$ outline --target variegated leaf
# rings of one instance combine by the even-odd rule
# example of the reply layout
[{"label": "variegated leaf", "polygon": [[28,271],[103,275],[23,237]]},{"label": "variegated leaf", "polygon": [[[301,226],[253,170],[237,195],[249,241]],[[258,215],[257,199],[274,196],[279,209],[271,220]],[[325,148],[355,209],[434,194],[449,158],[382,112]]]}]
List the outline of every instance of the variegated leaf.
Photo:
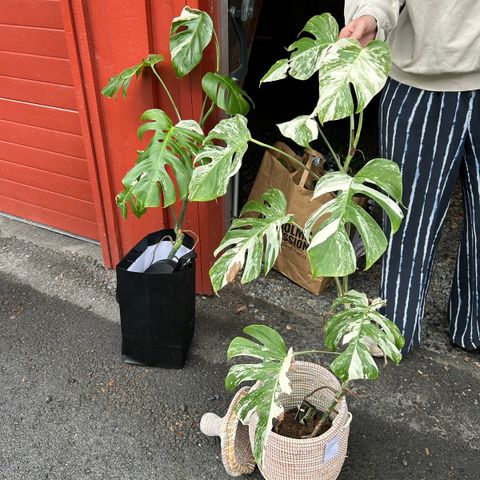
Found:
[{"label": "variegated leaf", "polygon": [[232,78],[218,73],[209,72],[202,78],[202,87],[212,102],[225,112],[230,115],[240,114],[245,115],[249,112],[251,102],[253,106],[253,101],[248,95]]},{"label": "variegated leaf", "polygon": [[177,77],[183,77],[192,71],[200,62],[203,55],[203,51],[210,42],[212,37],[213,27],[213,22],[209,15],[205,12],[185,6],[180,16],[173,19],[170,34],[170,49],[172,64]]},{"label": "variegated leaf", "polygon": [[163,55],[151,54],[144,59],[143,59],[141,63],[132,67],[126,69],[114,77],[111,77],[107,85],[102,89],[101,93],[108,98],[114,97],[115,99],[121,89],[123,98],[126,98],[128,88],[133,77],[139,78],[145,68],[152,67],[156,64],[164,60]]},{"label": "variegated leaf", "polygon": [[[177,200],[176,183],[180,200],[186,198],[193,170],[193,157],[204,137],[200,126],[192,120],[178,122],[175,126],[166,113],[158,109],[146,110],[142,116],[142,120],[147,121],[137,130],[140,140],[146,132],[152,130],[154,134],[146,150],[140,152],[136,164],[125,176],[123,180],[124,190],[117,197],[117,203],[125,216],[127,212],[127,204],[129,203],[134,214],[141,217],[147,207],[160,207],[162,195],[164,208],[171,205]],[[167,170],[167,166],[171,167],[175,178],[175,184]]]},{"label": "variegated leaf", "polygon": [[287,350],[283,338],[273,329],[264,325],[249,325],[243,331],[258,342],[240,337],[235,338],[230,344],[227,355],[229,359],[240,356],[248,356],[261,359],[262,363],[250,364],[237,364],[230,368],[226,380],[226,388],[231,391],[246,381],[260,382],[238,403],[236,412],[240,420],[244,423],[248,422],[252,415],[257,415],[258,419],[253,448],[254,457],[261,468],[263,461],[264,449],[269,433],[272,428],[272,421],[283,413],[283,407],[278,399],[281,393],[291,394],[290,382],[287,373],[293,361],[293,349]]},{"label": "variegated leaf", "polygon": [[[225,194],[227,190],[230,178],[236,174],[241,166],[243,156],[247,150],[249,141],[251,137],[247,125],[247,119],[241,115],[237,115],[221,121],[209,133],[195,158],[195,167],[190,185],[189,199],[193,201],[206,201],[213,200]],[[225,142],[225,146],[215,144],[216,139]]]},{"label": "variegated leaf", "polygon": [[309,116],[305,115],[301,115],[290,121],[282,123],[277,125],[281,132],[284,136],[291,139],[301,146],[308,148],[310,143],[318,138],[318,125],[316,121]]},{"label": "variegated leaf", "polygon": [[363,48],[358,41],[351,39],[341,39],[327,49],[322,57],[319,72],[319,98],[316,109],[319,120],[322,124],[327,121],[344,118],[354,113],[354,103],[350,88],[352,84],[355,91],[357,104],[357,113],[363,110],[373,97],[383,88],[391,67],[391,56],[389,47],[385,42],[378,40],[373,41]]},{"label": "variegated leaf", "polygon": [[326,13],[312,17],[301,31],[309,33],[315,37],[314,39],[307,37],[301,38],[288,47],[288,51],[292,52],[290,60],[290,68],[289,72],[292,77],[301,80],[305,80],[311,77],[320,67],[322,60],[322,55],[326,48],[337,41],[339,30],[337,22],[330,14]]},{"label": "variegated leaf", "polygon": [[[369,183],[383,188],[397,200],[401,199],[401,177],[398,167],[389,160],[375,159],[367,163],[354,178],[342,172],[332,172],[323,176],[316,186],[313,198],[329,193],[337,193],[336,198],[324,204],[312,214],[305,224],[305,234],[308,239],[313,234],[308,251],[313,276],[337,277],[349,275],[356,270],[356,255],[346,230],[347,224],[353,224],[357,229],[365,247],[367,270],[383,255],[388,243],[382,230],[371,216],[355,202],[355,196],[362,195],[369,197],[378,203],[385,211],[390,219],[393,233],[398,230],[403,216],[401,208],[390,197],[364,184]],[[373,165],[375,174],[371,175]]]},{"label": "variegated leaf", "polygon": [[385,302],[379,298],[369,302],[365,294],[352,290],[335,301],[332,307],[336,312],[327,322],[326,327],[325,346],[329,349],[334,351],[344,345],[349,345],[331,364],[332,371],[344,382],[359,379],[375,379],[378,375],[378,369],[371,355],[365,342],[366,337],[375,342],[389,359],[398,364],[402,357],[400,350],[404,344],[404,340],[397,327],[377,311]]},{"label": "variegated leaf", "polygon": [[260,85],[262,83],[275,81],[283,79],[287,77],[287,73],[289,68],[289,59],[281,59],[276,62],[262,78],[260,81]]},{"label": "variegated leaf", "polygon": [[282,225],[293,222],[293,215],[286,213],[287,203],[284,195],[280,190],[271,189],[262,196],[260,201],[250,201],[242,208],[241,215],[251,213],[260,214],[261,218],[251,217],[241,218],[234,220],[221,243],[215,252],[216,257],[220,252],[225,251],[216,261],[210,270],[210,276],[215,293],[232,281],[243,267],[242,283],[250,282],[260,275],[263,261],[265,275],[272,268],[280,251],[282,239]]}]

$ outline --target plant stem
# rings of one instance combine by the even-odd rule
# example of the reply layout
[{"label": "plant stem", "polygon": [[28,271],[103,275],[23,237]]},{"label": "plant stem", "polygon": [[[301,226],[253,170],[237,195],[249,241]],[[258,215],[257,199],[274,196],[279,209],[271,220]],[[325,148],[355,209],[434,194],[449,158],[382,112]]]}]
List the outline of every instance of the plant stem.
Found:
[{"label": "plant stem", "polygon": [[338,293],[339,296],[343,296],[345,292],[344,291],[342,287],[341,283],[338,277],[333,277],[335,281]]},{"label": "plant stem", "polygon": [[160,82],[170,101],[173,107],[178,118],[178,121],[182,121],[179,111],[175,102],[168,88],[165,83],[160,76],[153,65],[151,67],[155,75]]},{"label": "plant stem", "polygon": [[313,431],[307,438],[313,438],[317,436],[322,426],[328,419],[331,414],[335,409],[339,402],[342,397],[346,395],[349,385],[349,381],[342,383],[341,388],[336,394],[334,398],[330,404],[327,408],[323,415],[316,425]]},{"label": "plant stem", "polygon": [[174,224],[174,230],[177,231],[177,228],[178,224],[176,214],[174,209],[173,206],[170,206],[170,211],[173,218]]},{"label": "plant stem", "polygon": [[182,245],[184,237],[184,233],[180,231],[181,232],[177,234],[176,240],[167,258],[169,260],[173,259],[173,258]]},{"label": "plant stem", "polygon": [[203,118],[200,119],[200,125],[203,129],[203,127],[206,121],[213,111],[215,107],[215,105],[213,101],[209,109],[203,117]]},{"label": "plant stem", "polygon": [[359,141],[362,128],[363,124],[363,112],[362,110],[359,114],[357,131],[356,132],[353,142],[351,145],[349,153],[345,161],[344,168],[343,172],[347,173],[351,159],[352,159],[356,152],[356,149]]},{"label": "plant stem", "polygon": [[202,124],[202,120],[204,116],[205,112],[205,108],[206,108],[207,101],[209,97],[205,94],[204,97],[203,104],[202,102],[202,107],[200,115],[199,122],[200,126]]},{"label": "plant stem", "polygon": [[338,154],[334,151],[332,146],[331,145],[320,127],[321,126],[318,126],[319,132],[322,138],[322,139],[329,150],[335,161],[339,170],[342,171],[342,167]]},{"label": "plant stem", "polygon": [[181,231],[183,226],[183,223],[187,207],[188,203],[188,199],[185,199],[183,202],[180,214],[178,221],[178,230]]},{"label": "plant stem", "polygon": [[340,353],[339,352],[335,352],[322,350],[310,350],[306,351],[294,352],[294,356],[308,355],[311,354],[325,354],[336,355],[340,355]]},{"label": "plant stem", "polygon": [[291,160],[296,164],[305,170],[309,171],[310,173],[317,181],[320,180],[320,177],[304,164],[300,161],[291,155],[279,149],[268,144],[264,143],[252,138],[249,138],[251,142],[268,149],[274,151]]}]

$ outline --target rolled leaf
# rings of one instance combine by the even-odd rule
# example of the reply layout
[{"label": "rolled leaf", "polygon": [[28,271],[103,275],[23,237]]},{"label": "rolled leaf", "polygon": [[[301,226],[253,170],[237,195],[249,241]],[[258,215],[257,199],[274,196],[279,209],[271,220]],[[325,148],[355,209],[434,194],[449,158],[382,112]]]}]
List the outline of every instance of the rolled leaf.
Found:
[{"label": "rolled leaf", "polygon": [[352,84],[355,91],[357,104],[357,113],[363,110],[373,97],[383,88],[391,67],[391,56],[389,47],[385,42],[378,40],[373,41],[363,48],[358,41],[351,39],[341,39],[329,47],[322,56],[319,68],[319,98],[316,109],[319,120],[322,124],[327,121],[344,118],[354,113],[354,102],[350,88]]},{"label": "rolled leaf", "polygon": [[272,328],[262,325],[249,325],[243,331],[257,342],[241,337],[234,338],[229,347],[227,355],[229,359],[240,356],[248,356],[262,360],[259,364],[238,364],[231,367],[226,378],[226,386],[227,390],[233,390],[246,381],[260,382],[238,403],[236,412],[240,420],[244,423],[248,422],[252,415],[256,414],[258,418],[253,448],[253,454],[260,467],[263,463],[264,449],[269,433],[272,428],[272,421],[283,413],[283,407],[278,399],[281,393],[291,394],[290,382],[287,375],[293,359],[293,349],[287,350],[283,338]]},{"label": "rolled leaf", "polygon": [[348,345],[346,349],[331,363],[331,369],[343,382],[358,379],[374,379],[378,377],[378,369],[374,360],[371,355],[365,342],[366,337],[375,342],[388,358],[398,365],[402,357],[400,350],[404,344],[404,339],[395,324],[382,315],[377,311],[386,303],[380,299],[369,302],[365,294],[352,290],[335,301],[332,308],[337,311],[327,322],[326,327],[325,346],[333,352],[344,345]]},{"label": "rolled leaf", "polygon": [[263,83],[275,81],[283,79],[287,77],[289,66],[289,59],[283,59],[277,61],[262,78],[260,81],[260,84]]},{"label": "rolled leaf", "polygon": [[185,6],[180,16],[173,19],[170,34],[170,49],[172,64],[177,77],[183,77],[192,71],[200,62],[203,55],[203,51],[210,42],[212,37],[213,27],[213,23],[209,15],[205,12]]},{"label": "rolled leaf", "polygon": [[[317,183],[314,194],[314,198],[330,193],[337,193],[336,198],[323,205],[312,214],[305,224],[305,234],[311,241],[308,251],[312,272],[316,276],[334,277],[350,275],[357,268],[355,252],[346,229],[347,224],[353,224],[357,229],[365,247],[366,259],[366,269],[370,268],[382,255],[387,248],[388,242],[382,230],[371,216],[354,201],[356,196],[363,195],[376,201],[385,211],[390,219],[393,233],[399,229],[403,215],[402,211],[395,201],[401,201],[402,190],[401,177],[398,167],[394,162],[384,159],[373,159],[353,177],[343,172],[328,173]],[[394,201],[386,195],[364,184],[369,183],[382,188],[394,197]]]},{"label": "rolled leaf", "polygon": [[[161,199],[163,195],[163,208],[176,203],[178,190],[178,198],[183,199],[187,198],[189,185],[193,170],[193,157],[197,153],[199,144],[204,138],[201,129],[195,121],[182,121],[174,125],[166,113],[157,109],[152,109],[144,112],[141,119],[147,122],[140,127],[138,133],[141,140],[146,131],[152,130],[154,134],[147,148],[139,154],[136,165],[126,174],[123,180],[124,190],[117,197],[117,203],[125,217],[127,210],[127,204],[130,204],[133,213],[138,216],[142,215],[147,207],[157,207],[161,205]],[[168,165],[175,178],[175,184],[167,170]]]},{"label": "rolled leaf", "polygon": [[[242,159],[248,147],[248,142],[251,138],[246,118],[241,115],[237,115],[221,121],[210,132],[203,143],[195,158],[195,168],[190,185],[189,199],[193,201],[206,201],[213,200],[225,194],[227,190],[230,178],[236,174],[241,167]],[[225,145],[215,145],[216,140],[224,141]]]},{"label": "rolled leaf", "polygon": [[250,101],[253,105],[253,102],[244,90],[237,85],[234,80],[227,76],[216,73],[209,72],[202,78],[202,87],[212,102],[225,112],[230,115],[240,114],[245,115],[250,111]]},{"label": "rolled leaf", "polygon": [[242,208],[241,215],[252,213],[261,214],[259,218],[251,217],[235,219],[215,253],[216,257],[220,252],[225,251],[217,260],[210,270],[210,276],[215,293],[232,281],[243,267],[242,283],[250,282],[260,275],[263,261],[265,275],[273,266],[280,251],[282,239],[282,225],[293,222],[293,215],[286,214],[287,202],[283,193],[276,189],[271,189],[262,196],[260,201],[250,201]]},{"label": "rolled leaf", "polygon": [[123,98],[126,98],[127,91],[131,81],[134,76],[138,78],[146,67],[152,67],[165,59],[162,55],[152,54],[147,57],[139,64],[124,70],[116,76],[111,77],[107,85],[102,89],[101,93],[108,98],[114,97],[115,99],[121,89]]}]

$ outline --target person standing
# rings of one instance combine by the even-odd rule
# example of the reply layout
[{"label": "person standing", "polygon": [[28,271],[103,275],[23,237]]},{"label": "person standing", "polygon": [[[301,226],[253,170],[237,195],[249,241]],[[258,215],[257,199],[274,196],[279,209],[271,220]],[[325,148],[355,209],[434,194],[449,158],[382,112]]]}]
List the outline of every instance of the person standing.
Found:
[{"label": "person standing", "polygon": [[387,299],[386,316],[395,322],[406,338],[404,354],[419,345],[427,291],[430,282],[433,262],[441,231],[456,182],[460,175],[463,193],[464,221],[448,308],[451,343],[472,352],[480,347],[480,93],[480,0],[453,1],[447,0],[345,0],[346,25],[340,33],[340,38],[355,38],[364,46],[374,39],[386,39],[392,51],[393,63],[391,73],[380,99],[379,122],[380,155],[398,163],[402,172],[404,185],[404,200],[407,210],[402,227],[391,239],[382,267],[381,296]]}]

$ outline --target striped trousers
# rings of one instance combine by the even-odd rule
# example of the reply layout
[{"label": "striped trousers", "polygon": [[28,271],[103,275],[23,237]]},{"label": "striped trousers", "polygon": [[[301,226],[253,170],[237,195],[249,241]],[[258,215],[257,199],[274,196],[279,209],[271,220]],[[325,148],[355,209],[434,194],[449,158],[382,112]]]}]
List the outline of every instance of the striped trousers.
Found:
[{"label": "striped trousers", "polygon": [[390,238],[390,243],[383,260],[381,294],[387,301],[385,315],[397,324],[406,339],[403,354],[419,345],[426,297],[431,277],[432,266],[442,227],[457,179],[460,174],[463,193],[464,221],[448,308],[452,343],[468,350],[480,349],[480,309],[479,294],[480,280],[480,94],[476,91],[454,92],[430,92],[407,86],[390,78],[382,94],[379,113],[381,155],[398,163],[403,174],[404,202],[407,209],[402,226],[398,232]]}]

